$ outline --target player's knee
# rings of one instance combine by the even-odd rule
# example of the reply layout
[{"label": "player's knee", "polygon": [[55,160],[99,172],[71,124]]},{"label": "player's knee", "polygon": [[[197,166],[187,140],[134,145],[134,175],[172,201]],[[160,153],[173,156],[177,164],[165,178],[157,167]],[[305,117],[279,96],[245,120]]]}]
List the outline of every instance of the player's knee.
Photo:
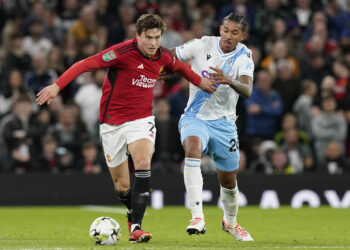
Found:
[{"label": "player's knee", "polygon": [[185,157],[190,158],[201,158],[201,152],[202,150],[200,145],[195,144],[191,144],[186,147],[185,148]]},{"label": "player's knee", "polygon": [[130,183],[124,182],[122,182],[118,181],[120,182],[115,182],[115,187],[118,193],[123,194],[125,194],[130,188]]},{"label": "player's knee", "polygon": [[141,159],[137,159],[139,160],[134,161],[134,165],[136,170],[150,170],[150,167],[151,163],[149,159],[143,158]]},{"label": "player's knee", "polygon": [[235,188],[237,184],[236,185],[236,181],[235,179],[233,180],[229,180],[221,181],[221,186],[227,189],[233,189]]}]

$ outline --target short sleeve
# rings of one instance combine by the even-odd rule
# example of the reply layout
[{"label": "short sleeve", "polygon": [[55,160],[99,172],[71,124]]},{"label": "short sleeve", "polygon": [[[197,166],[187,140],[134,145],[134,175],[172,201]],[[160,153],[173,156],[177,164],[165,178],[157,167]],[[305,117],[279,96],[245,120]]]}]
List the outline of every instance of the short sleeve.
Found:
[{"label": "short sleeve", "polygon": [[254,64],[252,59],[251,58],[251,53],[247,53],[249,54],[241,55],[238,59],[238,77],[240,77],[242,75],[246,75],[252,77],[254,76]]},{"label": "short sleeve", "polygon": [[190,41],[189,41],[184,44],[180,46],[176,47],[176,54],[178,59],[182,61],[191,60],[192,60],[197,53],[201,50],[202,44],[201,40],[199,39],[194,39]]}]

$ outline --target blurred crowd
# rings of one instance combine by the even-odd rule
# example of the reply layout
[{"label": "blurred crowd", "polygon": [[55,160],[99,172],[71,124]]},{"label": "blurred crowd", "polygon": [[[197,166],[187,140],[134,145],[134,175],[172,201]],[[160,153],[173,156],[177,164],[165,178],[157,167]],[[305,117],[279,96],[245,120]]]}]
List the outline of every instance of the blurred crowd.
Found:
[{"label": "blurred crowd", "polygon": [[[237,120],[240,142],[240,172],[247,174],[259,173],[268,174],[298,174],[306,172],[320,172],[332,174],[341,174],[350,171],[350,94],[350,23],[350,1],[344,0],[231,0],[182,0],[176,1],[159,0],[1,0],[0,8],[0,172],[22,173],[44,171],[55,173],[83,172],[89,174],[96,174],[107,170],[98,134],[98,117],[101,88],[106,74],[106,70],[85,73],[69,84],[51,104],[40,107],[35,103],[35,96],[42,88],[51,84],[71,65],[112,45],[135,37],[135,22],[140,15],[147,13],[158,13],[168,26],[162,40],[162,46],[171,49],[188,41],[206,35],[219,35],[219,26],[223,18],[231,12],[237,12],[245,16],[249,24],[248,36],[245,42],[252,51],[255,65],[254,89],[250,99],[240,98],[237,109]],[[156,149],[152,162],[152,171],[164,173],[180,172],[184,155],[177,130],[177,123],[186,105],[189,85],[187,81],[175,75],[165,82],[158,81],[154,90],[154,112],[157,130]],[[202,161],[203,172],[210,173],[216,172],[213,161],[205,156]]]}]

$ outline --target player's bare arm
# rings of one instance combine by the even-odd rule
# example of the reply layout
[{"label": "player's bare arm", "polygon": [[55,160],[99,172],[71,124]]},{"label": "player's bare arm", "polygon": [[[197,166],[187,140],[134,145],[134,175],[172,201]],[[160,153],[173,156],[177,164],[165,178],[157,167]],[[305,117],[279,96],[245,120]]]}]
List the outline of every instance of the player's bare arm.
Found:
[{"label": "player's bare arm", "polygon": [[51,85],[46,87],[40,91],[37,95],[37,99],[36,100],[39,105],[42,105],[46,103],[50,104],[53,99],[57,96],[62,89],[79,75],[85,72],[91,71],[95,70],[99,68],[102,68],[97,61],[96,62],[95,56],[91,56],[74,64],[67,70],[62,74],[56,82]]},{"label": "player's bare arm", "polygon": [[227,84],[243,97],[248,98],[251,96],[253,85],[253,78],[249,76],[245,75],[240,76],[238,80],[234,80],[222,70],[217,67],[211,67],[209,68],[215,72],[209,73],[209,79],[216,81],[217,84]]},{"label": "player's bare arm", "polygon": [[[216,85],[215,82],[212,81],[207,78],[201,78],[201,80],[200,84],[196,85],[203,90],[209,93],[214,93],[216,89]],[[158,79],[163,80],[165,80],[169,78],[173,73],[172,71],[169,71],[165,69],[165,70],[162,71]],[[172,49],[170,52],[178,61],[180,65],[183,65],[184,63],[178,60],[176,54],[175,49]],[[182,74],[179,72],[178,72],[178,73]]]},{"label": "player's bare arm", "polygon": [[42,105],[46,103],[46,101],[49,105],[53,99],[58,95],[60,91],[60,87],[55,83],[51,84],[53,85],[48,86],[43,89],[37,94],[37,98],[36,100],[39,105]]}]

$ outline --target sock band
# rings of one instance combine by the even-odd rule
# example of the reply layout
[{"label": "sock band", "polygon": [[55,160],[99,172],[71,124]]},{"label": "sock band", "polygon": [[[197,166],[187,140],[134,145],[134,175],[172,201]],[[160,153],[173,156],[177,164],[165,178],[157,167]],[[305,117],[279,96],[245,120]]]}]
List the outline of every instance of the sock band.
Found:
[{"label": "sock band", "polygon": [[147,178],[151,177],[151,170],[136,170],[135,173],[135,177],[142,178]]},{"label": "sock band", "polygon": [[132,224],[137,224],[141,225],[142,224],[142,220],[150,197],[150,181],[151,171],[149,170],[136,170],[135,173],[135,179],[132,197],[132,206],[133,210],[132,215]]}]

